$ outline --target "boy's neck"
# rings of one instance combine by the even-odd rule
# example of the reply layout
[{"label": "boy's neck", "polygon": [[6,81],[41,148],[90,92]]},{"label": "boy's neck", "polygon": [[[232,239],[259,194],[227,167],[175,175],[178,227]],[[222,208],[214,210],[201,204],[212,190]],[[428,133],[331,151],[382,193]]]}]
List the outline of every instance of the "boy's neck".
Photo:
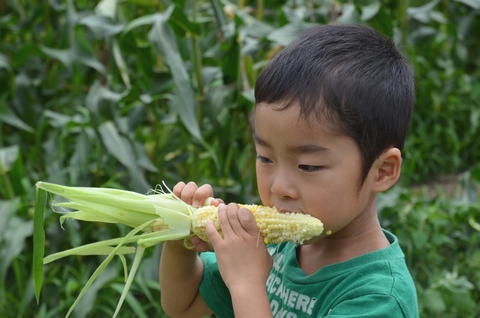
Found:
[{"label": "boy's neck", "polygon": [[330,237],[326,237],[315,243],[308,245],[302,245],[297,248],[297,258],[300,268],[308,275],[312,274],[326,266],[346,261],[351,259],[389,246],[390,244],[385,236],[376,216],[368,222],[370,224],[364,224],[364,228],[348,233],[348,228],[343,229],[346,230],[335,234]]}]

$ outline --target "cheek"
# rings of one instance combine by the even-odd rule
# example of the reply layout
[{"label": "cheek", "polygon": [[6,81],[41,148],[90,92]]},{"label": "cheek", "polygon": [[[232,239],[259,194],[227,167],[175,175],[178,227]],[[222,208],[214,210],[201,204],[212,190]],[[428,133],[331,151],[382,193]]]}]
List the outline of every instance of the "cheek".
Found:
[{"label": "cheek", "polygon": [[356,184],[347,180],[337,177],[339,178],[331,178],[327,184],[317,187],[315,191],[311,191],[304,197],[309,199],[307,210],[312,211],[316,211],[315,216],[319,218],[324,223],[327,230],[332,229],[337,227],[339,221],[341,222],[350,215],[355,213],[356,207],[358,203],[358,199],[356,196]]},{"label": "cheek", "polygon": [[262,201],[263,205],[269,205],[269,198],[268,194],[270,193],[270,188],[271,188],[269,180],[269,174],[265,171],[265,167],[261,167],[263,166],[257,162],[256,167],[256,169],[257,185],[261,201]]}]

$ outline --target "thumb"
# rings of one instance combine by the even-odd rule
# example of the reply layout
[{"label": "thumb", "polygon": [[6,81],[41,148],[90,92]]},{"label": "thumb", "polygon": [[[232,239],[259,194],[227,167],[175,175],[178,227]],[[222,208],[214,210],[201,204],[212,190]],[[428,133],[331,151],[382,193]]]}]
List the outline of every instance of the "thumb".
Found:
[{"label": "thumb", "polygon": [[205,252],[211,250],[211,247],[209,243],[202,240],[197,236],[194,236],[191,238],[191,242],[196,250],[200,252]]},{"label": "thumb", "polygon": [[206,233],[209,240],[214,248],[215,248],[216,243],[217,244],[224,240],[223,239],[219,232],[217,230],[213,221],[209,220],[206,225]]}]

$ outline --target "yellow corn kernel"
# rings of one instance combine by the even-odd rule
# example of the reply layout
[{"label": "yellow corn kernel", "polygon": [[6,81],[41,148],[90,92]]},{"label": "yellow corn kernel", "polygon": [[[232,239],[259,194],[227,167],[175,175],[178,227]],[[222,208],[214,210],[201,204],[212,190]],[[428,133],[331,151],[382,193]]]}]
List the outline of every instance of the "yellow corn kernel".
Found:
[{"label": "yellow corn kernel", "polygon": [[[320,235],[323,231],[323,225],[321,221],[309,215],[297,213],[281,213],[274,207],[268,207],[256,205],[239,205],[242,207],[249,209],[252,213],[262,236],[263,236],[265,244],[276,244],[287,241],[297,244],[303,244],[303,242]],[[218,219],[218,209],[214,206],[207,206],[197,209],[192,217],[192,232],[204,241],[208,241],[205,228],[208,220],[212,220],[214,223],[218,232],[223,236]]]},{"label": "yellow corn kernel", "polygon": [[148,227],[143,230],[143,231],[147,233],[156,232],[163,230],[168,229],[168,224],[164,219],[158,218]]}]

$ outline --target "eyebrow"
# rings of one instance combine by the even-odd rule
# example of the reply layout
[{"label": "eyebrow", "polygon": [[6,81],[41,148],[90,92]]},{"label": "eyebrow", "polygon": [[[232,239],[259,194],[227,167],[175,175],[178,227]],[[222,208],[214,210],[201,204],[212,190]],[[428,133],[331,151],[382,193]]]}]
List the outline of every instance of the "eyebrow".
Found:
[{"label": "eyebrow", "polygon": [[[328,151],[328,148],[327,148],[313,144],[303,144],[305,145],[301,145],[289,146],[288,145],[287,150],[293,152],[310,154],[313,153],[318,153]],[[253,134],[254,141],[259,145],[262,146],[267,147],[271,147],[269,143],[264,140],[260,138],[257,134]]]}]

